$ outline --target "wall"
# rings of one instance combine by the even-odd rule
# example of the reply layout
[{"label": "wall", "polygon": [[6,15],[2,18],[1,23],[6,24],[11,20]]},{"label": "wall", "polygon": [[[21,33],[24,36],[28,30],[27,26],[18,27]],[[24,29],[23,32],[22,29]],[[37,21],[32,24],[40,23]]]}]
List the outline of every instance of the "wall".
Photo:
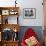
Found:
[{"label": "wall", "polygon": [[[17,1],[20,2],[21,6],[20,10],[21,8],[20,20],[20,25],[25,26],[43,26],[43,11],[42,0],[31,0],[27,1],[29,0],[26,0],[22,1]],[[23,12],[23,8],[36,8],[36,19],[24,19],[23,16],[24,15]]]},{"label": "wall", "polygon": [[14,6],[14,1],[16,0],[0,0],[0,6],[3,7],[7,7]]},{"label": "wall", "polygon": [[[16,5],[20,7],[20,11],[19,24],[22,26],[43,26],[44,22],[43,24],[43,11],[42,0],[17,0],[17,2],[18,4]],[[24,19],[23,17],[24,13],[23,15],[23,9],[25,8],[36,8],[36,19]],[[7,7],[11,6],[15,6],[15,5],[14,1],[16,0],[8,0],[10,1],[6,0],[0,0],[0,6],[4,7],[5,5],[5,7],[9,6]]]}]

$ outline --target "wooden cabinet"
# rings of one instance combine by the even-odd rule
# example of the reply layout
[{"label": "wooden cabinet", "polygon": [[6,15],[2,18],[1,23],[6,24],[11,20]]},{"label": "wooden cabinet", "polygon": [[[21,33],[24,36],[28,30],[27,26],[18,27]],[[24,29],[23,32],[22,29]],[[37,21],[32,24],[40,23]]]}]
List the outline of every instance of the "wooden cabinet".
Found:
[{"label": "wooden cabinet", "polygon": [[[2,33],[0,34],[1,35],[1,38],[0,39],[2,40],[0,41],[0,46],[18,46],[18,41],[19,41],[19,39],[16,40],[16,36],[18,38],[17,34],[18,35],[18,31],[19,31],[18,17],[19,17],[19,7],[0,7],[0,32]],[[2,38],[2,35],[4,35]],[[7,35],[6,37],[5,35]],[[11,37],[11,39],[9,39]],[[11,34],[12,31],[12,34]],[[7,41],[8,38],[8,41]],[[6,32],[6,34],[5,33]],[[4,37],[5,36],[5,38]],[[4,34],[5,34],[5,35]],[[6,40],[5,40],[6,39]]]}]

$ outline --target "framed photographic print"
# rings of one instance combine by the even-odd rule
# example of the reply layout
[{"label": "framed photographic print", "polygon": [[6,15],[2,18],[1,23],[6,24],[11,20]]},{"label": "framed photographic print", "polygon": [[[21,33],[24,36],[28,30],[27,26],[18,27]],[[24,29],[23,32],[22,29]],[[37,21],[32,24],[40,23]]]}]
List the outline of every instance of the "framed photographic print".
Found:
[{"label": "framed photographic print", "polygon": [[2,10],[2,15],[9,15],[9,10]]},{"label": "framed photographic print", "polygon": [[24,18],[28,18],[29,20],[29,18],[34,19],[36,18],[36,8],[24,8],[23,11],[24,15],[23,16]]}]

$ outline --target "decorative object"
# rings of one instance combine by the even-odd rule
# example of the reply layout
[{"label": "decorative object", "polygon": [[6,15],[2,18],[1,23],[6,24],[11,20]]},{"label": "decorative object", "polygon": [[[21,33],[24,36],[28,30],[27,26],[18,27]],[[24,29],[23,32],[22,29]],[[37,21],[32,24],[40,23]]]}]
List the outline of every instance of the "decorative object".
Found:
[{"label": "decorative object", "polygon": [[9,14],[12,15],[16,15],[18,12],[14,10],[10,10]]},{"label": "decorative object", "polygon": [[21,46],[42,46],[39,40],[38,39],[36,32],[33,32],[35,31],[31,28],[28,28],[25,33],[22,39]]},{"label": "decorative object", "polygon": [[10,28],[6,28],[3,30],[2,39],[3,40],[5,41],[12,40],[12,30]]},{"label": "decorative object", "polygon": [[36,8],[24,8],[23,10],[24,14],[24,18],[28,18],[29,20],[29,18],[34,19],[36,18]]},{"label": "decorative object", "polygon": [[35,46],[38,42],[38,40],[33,36],[31,37],[29,37],[29,38],[25,40],[25,42],[27,45],[28,46]]},{"label": "decorative object", "polygon": [[5,19],[5,24],[8,24],[8,19],[9,18]]},{"label": "decorative object", "polygon": [[2,10],[2,15],[9,15],[9,10]]},{"label": "decorative object", "polygon": [[14,32],[13,38],[14,42],[16,40],[18,40],[18,32]]},{"label": "decorative object", "polygon": [[15,0],[15,8],[17,3],[16,1],[18,0]]},{"label": "decorative object", "polygon": [[3,14],[2,23],[4,24],[8,24],[8,16],[6,15],[4,16]]}]

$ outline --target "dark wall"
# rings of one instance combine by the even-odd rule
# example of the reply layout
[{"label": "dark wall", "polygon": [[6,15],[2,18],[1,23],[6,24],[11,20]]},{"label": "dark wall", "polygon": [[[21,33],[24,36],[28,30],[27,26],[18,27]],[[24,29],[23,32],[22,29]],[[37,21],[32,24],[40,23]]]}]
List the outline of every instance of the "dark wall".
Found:
[{"label": "dark wall", "polygon": [[20,29],[19,33],[19,37],[20,41],[21,41],[26,30],[26,29],[31,28],[35,31],[37,35],[40,42],[43,42],[43,31],[41,26],[21,26]]}]

